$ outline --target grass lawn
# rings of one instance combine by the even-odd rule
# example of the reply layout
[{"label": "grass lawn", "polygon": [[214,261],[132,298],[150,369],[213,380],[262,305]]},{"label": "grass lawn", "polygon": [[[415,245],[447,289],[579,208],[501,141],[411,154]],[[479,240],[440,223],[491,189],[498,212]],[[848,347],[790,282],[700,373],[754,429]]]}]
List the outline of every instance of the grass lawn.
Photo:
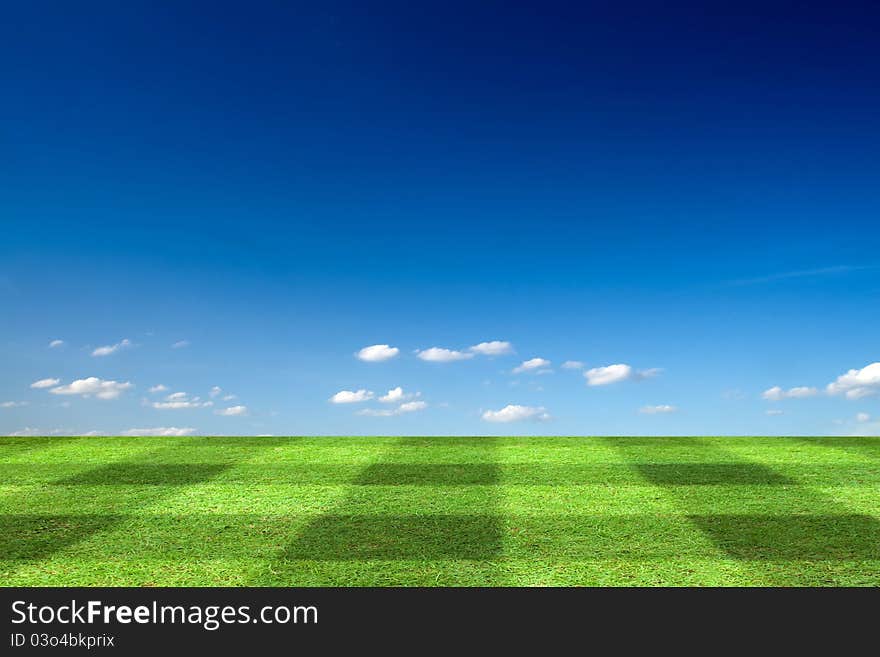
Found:
[{"label": "grass lawn", "polygon": [[565,438],[209,437],[163,438],[76,438],[0,438],[0,581],[5,585],[445,585],[880,585],[880,438]]}]

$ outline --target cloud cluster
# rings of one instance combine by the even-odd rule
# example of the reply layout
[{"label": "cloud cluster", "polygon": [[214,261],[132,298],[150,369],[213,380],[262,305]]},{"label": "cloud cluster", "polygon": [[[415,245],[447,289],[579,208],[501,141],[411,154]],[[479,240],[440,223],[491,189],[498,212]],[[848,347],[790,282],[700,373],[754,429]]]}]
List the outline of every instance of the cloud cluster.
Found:
[{"label": "cloud cluster", "polygon": [[358,403],[370,400],[374,397],[374,393],[365,389],[361,389],[356,391],[344,390],[338,392],[330,398],[330,402],[336,404]]},{"label": "cloud cluster", "polygon": [[584,374],[589,386],[598,386],[607,385],[629,380],[642,380],[656,376],[662,371],[658,368],[653,368],[637,371],[631,366],[627,364],[614,364],[606,366],[598,367],[587,370]]},{"label": "cloud cluster", "polygon": [[562,369],[573,370],[579,370],[583,369],[585,365],[583,362],[574,360],[568,360],[563,362],[561,366]]},{"label": "cloud cluster", "polygon": [[677,412],[678,410],[677,406],[667,405],[647,405],[649,406],[644,406],[639,409],[639,413],[644,414],[665,414]]},{"label": "cloud cluster", "polygon": [[542,372],[546,372],[551,364],[551,361],[543,358],[536,357],[522,362],[522,363],[511,371],[516,374],[527,372],[532,372],[537,373]]},{"label": "cloud cluster", "polygon": [[[52,387],[48,392],[59,395],[77,395],[87,398],[93,396],[99,399],[106,400],[117,399],[124,391],[134,387],[133,383],[127,382],[119,382],[112,380],[103,380],[97,377],[88,377],[88,378],[76,380],[69,384]],[[36,387],[46,387],[44,384]],[[34,383],[31,387],[35,387]]]},{"label": "cloud cluster", "polygon": [[502,423],[506,423],[520,421],[546,421],[552,418],[543,407],[534,407],[519,405],[508,405],[498,411],[488,410],[482,414],[482,419],[489,422]]},{"label": "cloud cluster", "polygon": [[99,347],[93,350],[91,356],[100,357],[111,355],[121,350],[132,346],[131,340],[124,339],[115,344]]},{"label": "cloud cluster", "polygon": [[378,417],[390,417],[423,410],[429,405],[423,401],[412,401],[403,403],[395,409],[362,409],[357,413],[358,415]]},{"label": "cloud cluster", "polygon": [[469,351],[477,354],[489,356],[500,356],[515,353],[511,342],[494,340],[495,341],[484,342],[474,345],[469,348]]},{"label": "cloud cluster", "polygon": [[185,392],[175,392],[165,397],[164,401],[160,401],[149,403],[153,408],[161,410],[175,410],[201,408],[214,406],[212,401],[202,401],[200,397],[196,396],[194,397]]},{"label": "cloud cluster", "polygon": [[152,386],[149,390],[150,393],[158,393],[163,392],[169,390],[166,386],[162,384],[157,384],[159,385]]},{"label": "cloud cluster", "polygon": [[52,349],[53,349],[62,347],[65,343],[63,340],[57,339],[55,339],[49,342],[48,347]]},{"label": "cloud cluster", "polygon": [[880,362],[874,362],[860,369],[851,369],[828,385],[826,389],[829,395],[843,395],[848,399],[859,399],[880,393]]},{"label": "cloud cluster", "polygon": [[0,408],[11,408],[22,407],[28,405],[28,402],[24,401],[7,401],[3,402],[0,402]]},{"label": "cloud cluster", "polygon": [[247,407],[243,405],[237,405],[230,407],[216,410],[215,413],[222,416],[242,416],[247,415],[248,411]]},{"label": "cloud cluster", "polygon": [[380,362],[389,360],[395,357],[399,354],[399,349],[386,344],[378,344],[366,347],[358,351],[356,356],[359,360],[367,362]]},{"label": "cloud cluster", "polygon": [[135,428],[122,432],[122,435],[135,437],[148,436],[185,436],[190,435],[196,431],[193,427],[156,427],[154,428]]},{"label": "cloud cluster", "polygon": [[391,389],[384,395],[378,398],[378,401],[385,403],[399,403],[422,395],[418,392],[414,393],[406,393],[399,385],[398,387]]},{"label": "cloud cluster", "polygon": [[812,397],[817,395],[818,391],[816,388],[804,386],[795,387],[788,390],[784,390],[779,386],[775,386],[765,390],[762,394],[762,398],[769,401],[779,401],[785,399],[791,399]]},{"label": "cloud cluster", "polygon": [[416,352],[418,358],[424,361],[431,362],[438,362],[442,363],[458,361],[473,358],[474,352],[466,352],[437,347],[432,347],[424,350],[420,350]]},{"label": "cloud cluster", "polygon": [[465,350],[459,350],[436,347],[415,351],[417,357],[423,361],[444,363],[471,359],[476,355],[480,355],[492,357],[506,355],[514,353],[513,345],[507,341],[494,340],[480,343],[469,347]]},{"label": "cloud cluster", "polygon": [[36,389],[40,389],[49,388],[57,385],[60,383],[60,379],[54,378],[46,378],[34,382],[30,384],[30,388]]}]

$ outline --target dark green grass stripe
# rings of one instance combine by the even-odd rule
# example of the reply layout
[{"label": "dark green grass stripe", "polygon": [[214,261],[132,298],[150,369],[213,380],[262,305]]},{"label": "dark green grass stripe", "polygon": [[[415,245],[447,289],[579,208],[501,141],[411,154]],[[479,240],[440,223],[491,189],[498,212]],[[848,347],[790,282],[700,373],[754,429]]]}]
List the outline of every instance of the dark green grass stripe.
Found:
[{"label": "dark green grass stripe", "polygon": [[[350,481],[349,492],[333,510],[313,519],[297,533],[268,568],[272,582],[295,577],[296,562],[304,559],[320,561],[419,560],[453,559],[492,562],[501,555],[503,544],[503,518],[498,509],[499,465],[489,460],[499,441],[495,438],[470,438],[466,444],[482,454],[478,463],[441,464],[403,464],[384,461],[402,448],[420,450],[426,460],[430,459],[430,449],[447,449],[449,444],[435,445],[420,438],[403,437],[377,461],[369,465]],[[351,508],[375,508],[373,490],[384,490],[383,486],[424,485],[419,482],[426,478],[433,486],[467,485],[483,493],[468,514],[409,513],[398,505],[384,513],[351,514]],[[266,572],[256,575],[258,581],[266,583]]]},{"label": "dark green grass stripe", "polygon": [[[795,560],[880,559],[880,521],[871,516],[855,514],[789,474],[782,474],[762,463],[755,462],[721,446],[695,438],[693,444],[705,458],[716,460],[720,456],[737,458],[739,462],[728,467],[726,478],[733,480],[749,480],[770,483],[788,492],[808,507],[837,509],[837,513],[819,515],[774,513],[774,507],[768,506],[763,514],[710,514],[695,512],[691,494],[692,486],[705,478],[706,472],[692,462],[660,465],[644,462],[644,453],[638,454],[633,466],[646,480],[671,494],[693,523],[719,548],[732,558],[742,561],[769,560]],[[800,580],[799,572],[773,572],[773,584],[797,584]],[[760,488],[732,488],[730,493],[761,498]],[[613,444],[625,454],[630,454],[630,443],[615,439]]]},{"label": "dark green grass stripe", "polygon": [[[39,561],[90,537],[99,532],[110,530],[132,514],[140,513],[141,509],[179,492],[180,487],[204,483],[235,464],[234,460],[209,464],[192,464],[185,466],[155,465],[151,461],[162,462],[164,457],[181,449],[181,440],[165,438],[163,446],[141,454],[134,460],[103,465],[59,479],[55,482],[58,486],[102,484],[102,496],[114,501],[118,495],[117,489],[137,485],[142,485],[136,508],[118,507],[110,514],[95,514],[91,510],[107,505],[106,501],[96,497],[82,499],[79,511],[82,515],[65,514],[56,516],[37,516],[10,514],[3,516],[2,533],[9,537],[9,552],[16,555],[16,560]],[[31,493],[30,503],[35,505],[41,497],[51,499],[56,496],[51,485]],[[98,488],[93,486],[88,490],[96,496]],[[43,527],[42,531],[35,532],[34,526]]]},{"label": "dark green grass stripe", "polygon": [[[49,557],[62,546],[68,549],[65,559],[100,561],[174,560],[183,562],[228,559],[314,561],[405,561],[460,560],[493,561],[505,558],[546,563],[571,563],[582,561],[648,562],[653,560],[714,559],[718,554],[693,537],[693,523],[713,538],[727,554],[740,561],[880,561],[880,526],[872,517],[856,514],[804,514],[788,516],[757,514],[715,514],[668,517],[642,515],[551,514],[532,516],[470,513],[448,514],[327,514],[316,517],[302,529],[303,516],[243,514],[38,515],[0,515],[0,561],[32,561]],[[75,544],[96,533],[111,530],[112,541]],[[503,535],[513,537],[506,546],[502,540]],[[295,542],[289,536],[299,528]]]},{"label": "dark green grass stripe", "polygon": [[[367,466],[356,463],[245,463],[231,467],[219,467],[212,478],[226,483],[312,485],[490,485],[512,486],[521,485],[572,486],[588,485],[645,486],[645,476],[651,481],[685,485],[753,485],[768,486],[795,485],[805,482],[818,486],[880,487],[880,463],[812,463],[796,464],[797,479],[787,472],[772,470],[765,466],[733,462],[729,456],[726,461],[653,463],[645,461],[634,464],[614,463],[574,464],[538,462],[494,463],[415,463],[383,462]],[[207,462],[196,461],[187,462],[153,463],[129,462],[96,467],[95,463],[81,462],[24,465],[20,464],[0,464],[0,484],[25,485],[75,485],[163,483],[162,470],[167,471],[168,484],[178,480],[185,484],[188,468],[197,471],[227,465],[236,459]],[[398,451],[385,458],[399,457]],[[199,452],[195,456],[210,456]]]}]

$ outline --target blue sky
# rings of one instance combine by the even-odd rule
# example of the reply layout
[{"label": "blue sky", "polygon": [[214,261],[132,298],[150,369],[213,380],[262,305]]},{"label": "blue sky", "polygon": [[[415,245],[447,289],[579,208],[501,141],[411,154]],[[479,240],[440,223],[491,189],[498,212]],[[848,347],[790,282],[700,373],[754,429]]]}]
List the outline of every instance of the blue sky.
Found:
[{"label": "blue sky", "polygon": [[[541,3],[527,9],[503,3],[174,3],[40,3],[11,6],[0,30],[2,156],[0,160],[0,434],[153,431],[238,434],[880,434],[880,325],[880,52],[877,7],[775,3],[694,5]],[[369,363],[356,355],[370,345],[388,345],[394,357]],[[433,347],[459,352],[451,363],[423,360]],[[351,404],[330,401],[340,391],[361,392]],[[538,358],[549,362],[518,372],[523,362]],[[395,402],[378,400],[400,386]]]}]

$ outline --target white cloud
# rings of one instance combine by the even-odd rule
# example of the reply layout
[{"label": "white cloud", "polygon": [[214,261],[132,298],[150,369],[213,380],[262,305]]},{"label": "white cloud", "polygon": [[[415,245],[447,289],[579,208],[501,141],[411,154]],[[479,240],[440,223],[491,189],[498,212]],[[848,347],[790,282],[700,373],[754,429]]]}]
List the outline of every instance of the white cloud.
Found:
[{"label": "white cloud", "polygon": [[130,429],[121,434],[127,436],[186,436],[195,432],[195,428],[185,427],[181,428],[177,427],[154,427],[156,428]]},{"label": "white cloud", "polygon": [[40,389],[47,388],[58,385],[60,383],[60,379],[54,378],[46,378],[34,382],[30,384],[30,388],[36,389]]},{"label": "white cloud", "polygon": [[593,386],[606,385],[626,380],[632,377],[633,371],[632,367],[626,364],[614,364],[607,366],[599,367],[588,370],[584,374],[587,379],[588,385]]},{"label": "white cloud", "polygon": [[213,407],[213,401],[201,401],[201,397],[191,397],[187,392],[175,392],[166,396],[164,401],[150,403],[149,405],[156,409],[165,410],[174,410],[198,408]]},{"label": "white cloud", "polygon": [[366,401],[371,399],[374,397],[374,393],[363,389],[355,391],[343,390],[336,393],[330,398],[330,402],[336,404],[357,403]]},{"label": "white cloud", "polygon": [[783,410],[777,409],[768,409],[765,413],[766,415],[771,416],[779,416],[784,414]]},{"label": "white cloud", "polygon": [[482,419],[486,421],[503,423],[528,420],[545,421],[550,419],[550,415],[546,411],[545,407],[533,407],[518,405],[508,405],[497,411],[487,410],[482,415]]},{"label": "white cloud", "polygon": [[216,410],[215,413],[222,416],[239,416],[246,415],[248,411],[247,407],[243,405],[238,405],[230,407]]},{"label": "white cloud", "polygon": [[678,408],[674,406],[670,405],[649,405],[643,407],[639,409],[639,413],[644,414],[665,414],[677,412]]},{"label": "white cloud", "polygon": [[25,427],[24,429],[14,432],[7,434],[8,436],[13,437],[38,436],[43,434],[37,428],[29,427]]},{"label": "white cloud", "polygon": [[871,418],[871,416],[867,413],[861,412],[856,415],[856,420],[859,422],[863,422],[861,423],[868,422]]},{"label": "white cloud", "polygon": [[766,390],[762,393],[762,397],[766,400],[773,401],[778,401],[789,398],[805,398],[814,396],[818,394],[818,390],[812,387],[802,386],[792,388],[786,391],[779,386],[775,386]]},{"label": "white cloud", "polygon": [[399,348],[392,347],[387,344],[377,344],[360,349],[356,355],[358,359],[367,362],[382,362],[396,357],[399,353]]},{"label": "white cloud", "polygon": [[402,404],[397,410],[401,413],[405,413],[419,411],[424,409],[427,407],[427,403],[423,401],[411,401]]},{"label": "white cloud", "polygon": [[174,410],[198,408],[211,407],[214,403],[209,401],[203,402],[197,401],[174,401],[154,402],[150,405],[154,408],[161,410]]},{"label": "white cloud", "polygon": [[162,384],[159,384],[149,388],[149,392],[152,393],[158,393],[163,392],[169,390],[166,386]]},{"label": "white cloud", "polygon": [[62,340],[58,339],[55,339],[49,342],[48,347],[51,348],[57,348],[61,347],[66,343]]},{"label": "white cloud", "polygon": [[113,354],[122,349],[129,348],[132,344],[129,339],[123,339],[123,340],[113,345],[103,346],[94,349],[91,355],[97,357],[105,356]]},{"label": "white cloud", "polygon": [[436,347],[432,347],[427,349],[416,352],[419,359],[430,362],[450,362],[463,360],[472,358],[474,354],[470,352],[465,352]]},{"label": "white cloud", "polygon": [[826,387],[828,393],[834,395],[843,394],[849,399],[858,399],[880,393],[880,362],[874,362],[861,369],[851,369]]},{"label": "white cloud", "polygon": [[124,391],[134,387],[132,383],[128,382],[121,383],[113,380],[105,380],[95,377],[88,377],[88,378],[76,380],[69,384],[51,388],[49,392],[54,394],[63,395],[79,395],[83,397],[89,397],[94,396],[100,399],[107,400],[118,398]]},{"label": "white cloud", "polygon": [[3,402],[0,402],[0,408],[13,408],[20,407],[28,405],[28,402],[24,401],[7,401]]},{"label": "white cloud", "polygon": [[233,400],[237,398],[237,395],[233,394],[228,394],[222,397],[223,402],[224,401],[229,401]]},{"label": "white cloud", "polygon": [[536,357],[523,362],[517,367],[512,370],[513,373],[533,372],[537,370],[541,370],[545,369],[551,365],[551,361],[543,358],[538,358]]},{"label": "white cloud", "polygon": [[580,361],[573,360],[569,360],[562,363],[561,368],[571,370],[578,370],[583,369],[584,363]]},{"label": "white cloud", "polygon": [[209,396],[213,398],[219,395],[222,391],[222,389],[218,386],[213,386],[210,391]]},{"label": "white cloud", "polygon": [[358,415],[378,417],[389,417],[419,411],[427,408],[428,404],[423,401],[412,401],[401,404],[397,409],[363,409],[357,412]]},{"label": "white cloud", "polygon": [[172,344],[171,347],[173,349],[178,349],[187,347],[191,344],[190,341],[186,340],[181,340]]},{"label": "white cloud", "polygon": [[405,400],[420,396],[421,392],[411,393],[406,393],[399,385],[398,387],[391,389],[384,395],[378,398],[379,401],[385,403],[396,403],[405,401]]},{"label": "white cloud", "polygon": [[401,401],[404,397],[404,393],[403,388],[399,386],[395,388],[388,391],[387,394],[379,398],[379,402],[390,403],[395,403]]},{"label": "white cloud", "polygon": [[659,368],[651,368],[637,371],[627,364],[613,364],[608,366],[593,368],[584,372],[588,386],[594,386],[607,385],[628,380],[633,380],[637,381],[655,377],[663,371]]},{"label": "white cloud", "polygon": [[482,342],[469,348],[470,351],[478,354],[490,356],[497,356],[510,354],[514,352],[512,344],[506,341],[496,341]]}]

